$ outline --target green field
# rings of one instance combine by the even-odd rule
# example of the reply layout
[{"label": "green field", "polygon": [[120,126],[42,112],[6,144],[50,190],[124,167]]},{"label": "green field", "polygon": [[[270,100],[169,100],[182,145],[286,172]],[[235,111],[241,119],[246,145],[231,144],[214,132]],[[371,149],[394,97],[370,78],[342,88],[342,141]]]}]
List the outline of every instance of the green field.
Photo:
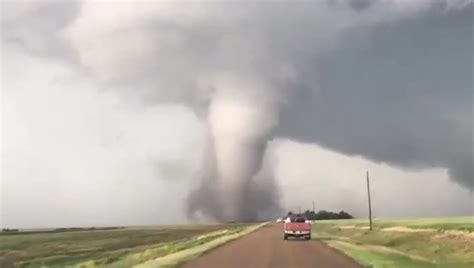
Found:
[{"label": "green field", "polygon": [[368,220],[343,220],[317,221],[313,226],[313,237],[322,241],[342,251],[364,265],[376,268],[417,267],[462,268],[474,268],[474,217],[454,217],[450,218],[395,219],[374,219],[374,231],[368,231]]},{"label": "green field", "polygon": [[248,228],[249,224],[228,224],[226,225],[202,225],[169,227],[164,226],[136,228],[127,228],[107,230],[100,230],[65,232],[48,232],[8,234],[0,234],[0,268],[15,267],[129,267],[215,240],[221,237],[237,234]]}]

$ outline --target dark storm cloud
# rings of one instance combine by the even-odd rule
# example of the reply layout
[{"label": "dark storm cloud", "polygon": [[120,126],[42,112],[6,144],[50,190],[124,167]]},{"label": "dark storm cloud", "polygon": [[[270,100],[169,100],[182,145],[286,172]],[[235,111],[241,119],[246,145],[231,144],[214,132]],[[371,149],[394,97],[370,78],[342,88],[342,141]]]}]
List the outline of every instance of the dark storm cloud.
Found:
[{"label": "dark storm cloud", "polygon": [[416,18],[397,23],[384,23],[377,26],[371,33],[361,34],[353,32],[343,38],[338,49],[323,56],[317,65],[309,65],[319,77],[319,92],[300,96],[299,100],[283,112],[278,134],[316,143],[345,153],[360,155],[374,160],[411,168],[442,167],[448,168],[451,178],[466,187],[473,188],[473,109],[473,5],[463,10],[440,11],[435,9]]},{"label": "dark storm cloud", "polygon": [[7,43],[14,44],[23,48],[30,53],[55,57],[63,57],[74,58],[73,52],[63,40],[58,36],[59,32],[70,24],[75,19],[79,12],[80,6],[78,1],[69,0],[67,1],[44,0],[40,1],[3,1],[0,3],[1,21],[0,25],[2,41]]},{"label": "dark storm cloud", "polygon": [[[376,1],[377,0],[349,0],[347,2],[350,7],[357,11],[362,11],[366,9],[371,7]],[[330,1],[330,0],[328,2],[328,4],[334,3],[334,1]]]},{"label": "dark storm cloud", "polygon": [[[259,169],[269,142],[275,135],[320,144],[328,148],[407,168],[446,167],[454,180],[472,189],[472,1],[455,0],[424,1],[386,0],[374,1],[347,1],[281,2],[214,2],[80,1],[79,6],[74,2],[32,2],[31,6],[11,5],[2,10],[2,42],[19,46],[42,56],[47,60],[61,58],[74,65],[75,71],[85,70],[95,87],[111,89],[127,101],[134,100],[141,106],[179,103],[199,114],[199,120],[206,121],[210,141],[198,192],[189,197],[190,210],[221,220],[255,218],[279,207],[277,188],[270,173],[261,173]],[[155,163],[162,173],[171,177],[180,176],[179,167],[163,159]],[[169,161],[180,160],[179,156]]]}]

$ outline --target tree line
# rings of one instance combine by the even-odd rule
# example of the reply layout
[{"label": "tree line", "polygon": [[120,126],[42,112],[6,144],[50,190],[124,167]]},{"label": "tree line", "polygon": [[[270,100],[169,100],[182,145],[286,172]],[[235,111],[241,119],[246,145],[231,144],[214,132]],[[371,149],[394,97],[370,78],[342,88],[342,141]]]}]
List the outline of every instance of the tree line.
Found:
[{"label": "tree line", "polygon": [[[340,219],[351,219],[354,217],[348,213],[344,211],[337,212],[333,212],[324,210],[321,210],[317,212],[308,210],[307,210],[301,215],[303,216],[309,220],[319,220]],[[287,215],[288,217],[292,217],[297,215],[298,214],[291,212],[293,211],[289,211]]]}]

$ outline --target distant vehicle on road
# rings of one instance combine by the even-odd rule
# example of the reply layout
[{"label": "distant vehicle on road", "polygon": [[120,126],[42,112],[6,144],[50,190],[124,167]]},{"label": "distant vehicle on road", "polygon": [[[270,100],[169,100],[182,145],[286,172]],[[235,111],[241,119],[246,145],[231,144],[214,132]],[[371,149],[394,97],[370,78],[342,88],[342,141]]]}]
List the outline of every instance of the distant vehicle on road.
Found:
[{"label": "distant vehicle on road", "polygon": [[303,238],[309,240],[311,239],[311,225],[307,220],[307,219],[302,216],[295,216],[297,217],[287,219],[284,224],[283,226],[284,232],[284,240],[287,240],[289,236],[290,237],[299,238]]}]

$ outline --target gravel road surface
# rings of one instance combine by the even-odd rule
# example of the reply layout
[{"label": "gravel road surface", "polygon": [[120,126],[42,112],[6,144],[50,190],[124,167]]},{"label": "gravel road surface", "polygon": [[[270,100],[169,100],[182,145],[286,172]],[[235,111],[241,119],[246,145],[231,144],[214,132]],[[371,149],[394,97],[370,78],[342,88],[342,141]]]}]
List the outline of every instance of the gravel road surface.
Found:
[{"label": "gravel road surface", "polygon": [[323,268],[359,268],[363,267],[342,253],[325,245],[324,243],[314,240],[309,241],[305,240],[283,240],[282,224],[273,224],[266,225],[254,232],[227,244],[217,248],[181,266],[187,268],[248,268],[252,267],[259,268],[271,267],[272,268],[279,267],[304,268],[308,267]]}]

